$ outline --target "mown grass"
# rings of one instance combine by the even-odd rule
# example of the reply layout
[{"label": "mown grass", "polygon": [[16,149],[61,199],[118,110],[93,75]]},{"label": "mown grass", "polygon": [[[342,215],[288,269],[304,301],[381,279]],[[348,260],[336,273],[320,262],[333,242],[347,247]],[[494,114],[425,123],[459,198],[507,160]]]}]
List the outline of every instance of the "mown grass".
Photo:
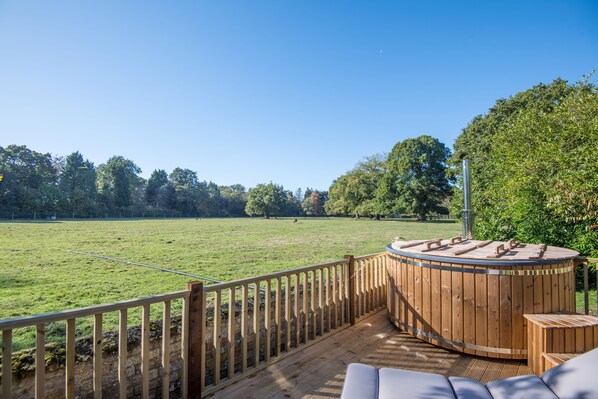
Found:
[{"label": "mown grass", "polygon": [[[446,238],[460,234],[460,225],[452,222],[373,221],[375,220],[329,219],[301,219],[295,224],[292,219],[201,219],[29,222],[0,222],[0,319],[17,317],[118,301],[184,289],[185,282],[193,279],[188,277],[71,253],[67,250],[81,251],[178,270],[226,281],[340,259],[346,254],[362,255],[379,252],[398,235],[407,239],[440,237]],[[15,331],[15,349],[26,347],[35,341],[32,329]],[[56,340],[63,336],[63,323],[49,325],[49,340]],[[80,334],[88,334],[91,320],[83,320],[76,326]],[[117,314],[106,315],[105,330],[116,326]],[[139,312],[131,312],[129,324],[138,323]],[[153,307],[153,317],[159,317],[160,307]]]}]

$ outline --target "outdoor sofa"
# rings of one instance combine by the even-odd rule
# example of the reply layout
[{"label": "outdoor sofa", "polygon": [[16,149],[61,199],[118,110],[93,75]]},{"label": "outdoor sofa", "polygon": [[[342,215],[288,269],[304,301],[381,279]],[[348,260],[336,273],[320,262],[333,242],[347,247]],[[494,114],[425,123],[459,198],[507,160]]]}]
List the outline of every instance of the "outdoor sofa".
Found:
[{"label": "outdoor sofa", "polygon": [[448,398],[471,399],[582,399],[598,398],[598,348],[545,371],[540,377],[533,375],[521,376],[498,380],[483,384],[476,380],[459,377],[447,377],[437,374],[389,368],[378,369],[364,364],[354,363],[348,366],[341,399],[391,399],[406,398],[413,399],[422,398],[441,399]]}]

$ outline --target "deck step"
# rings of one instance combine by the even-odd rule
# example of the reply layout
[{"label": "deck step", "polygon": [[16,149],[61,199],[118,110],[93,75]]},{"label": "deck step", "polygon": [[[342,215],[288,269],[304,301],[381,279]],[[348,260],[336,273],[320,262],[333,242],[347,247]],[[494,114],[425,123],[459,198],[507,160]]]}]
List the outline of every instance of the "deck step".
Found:
[{"label": "deck step", "polygon": [[545,365],[545,370],[547,370],[558,365],[559,365],[580,355],[580,353],[549,353],[543,352],[542,355]]}]

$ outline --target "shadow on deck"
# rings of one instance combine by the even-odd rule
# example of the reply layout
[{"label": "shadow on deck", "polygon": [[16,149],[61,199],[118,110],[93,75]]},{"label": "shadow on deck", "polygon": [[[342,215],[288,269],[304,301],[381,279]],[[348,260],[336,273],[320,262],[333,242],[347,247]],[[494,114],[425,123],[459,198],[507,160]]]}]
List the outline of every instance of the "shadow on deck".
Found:
[{"label": "shadow on deck", "polygon": [[532,374],[525,361],[494,359],[488,359],[449,351],[421,341],[395,328],[388,320],[385,309],[335,334],[268,367],[251,375],[244,379],[209,396],[215,398],[340,398],[347,364],[354,362],[359,362],[379,367],[390,367],[444,374],[448,376],[462,376],[479,380],[484,383],[492,380],[520,375]]}]

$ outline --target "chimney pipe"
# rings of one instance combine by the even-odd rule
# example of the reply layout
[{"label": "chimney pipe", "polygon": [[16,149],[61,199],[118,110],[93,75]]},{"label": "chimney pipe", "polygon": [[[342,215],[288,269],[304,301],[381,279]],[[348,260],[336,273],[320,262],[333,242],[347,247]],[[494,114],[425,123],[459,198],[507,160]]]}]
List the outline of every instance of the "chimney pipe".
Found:
[{"label": "chimney pipe", "polygon": [[465,239],[473,239],[473,214],[471,210],[471,203],[470,180],[469,165],[468,160],[463,160],[463,184],[464,202],[464,206],[462,214],[462,225],[463,223],[462,238]]}]

